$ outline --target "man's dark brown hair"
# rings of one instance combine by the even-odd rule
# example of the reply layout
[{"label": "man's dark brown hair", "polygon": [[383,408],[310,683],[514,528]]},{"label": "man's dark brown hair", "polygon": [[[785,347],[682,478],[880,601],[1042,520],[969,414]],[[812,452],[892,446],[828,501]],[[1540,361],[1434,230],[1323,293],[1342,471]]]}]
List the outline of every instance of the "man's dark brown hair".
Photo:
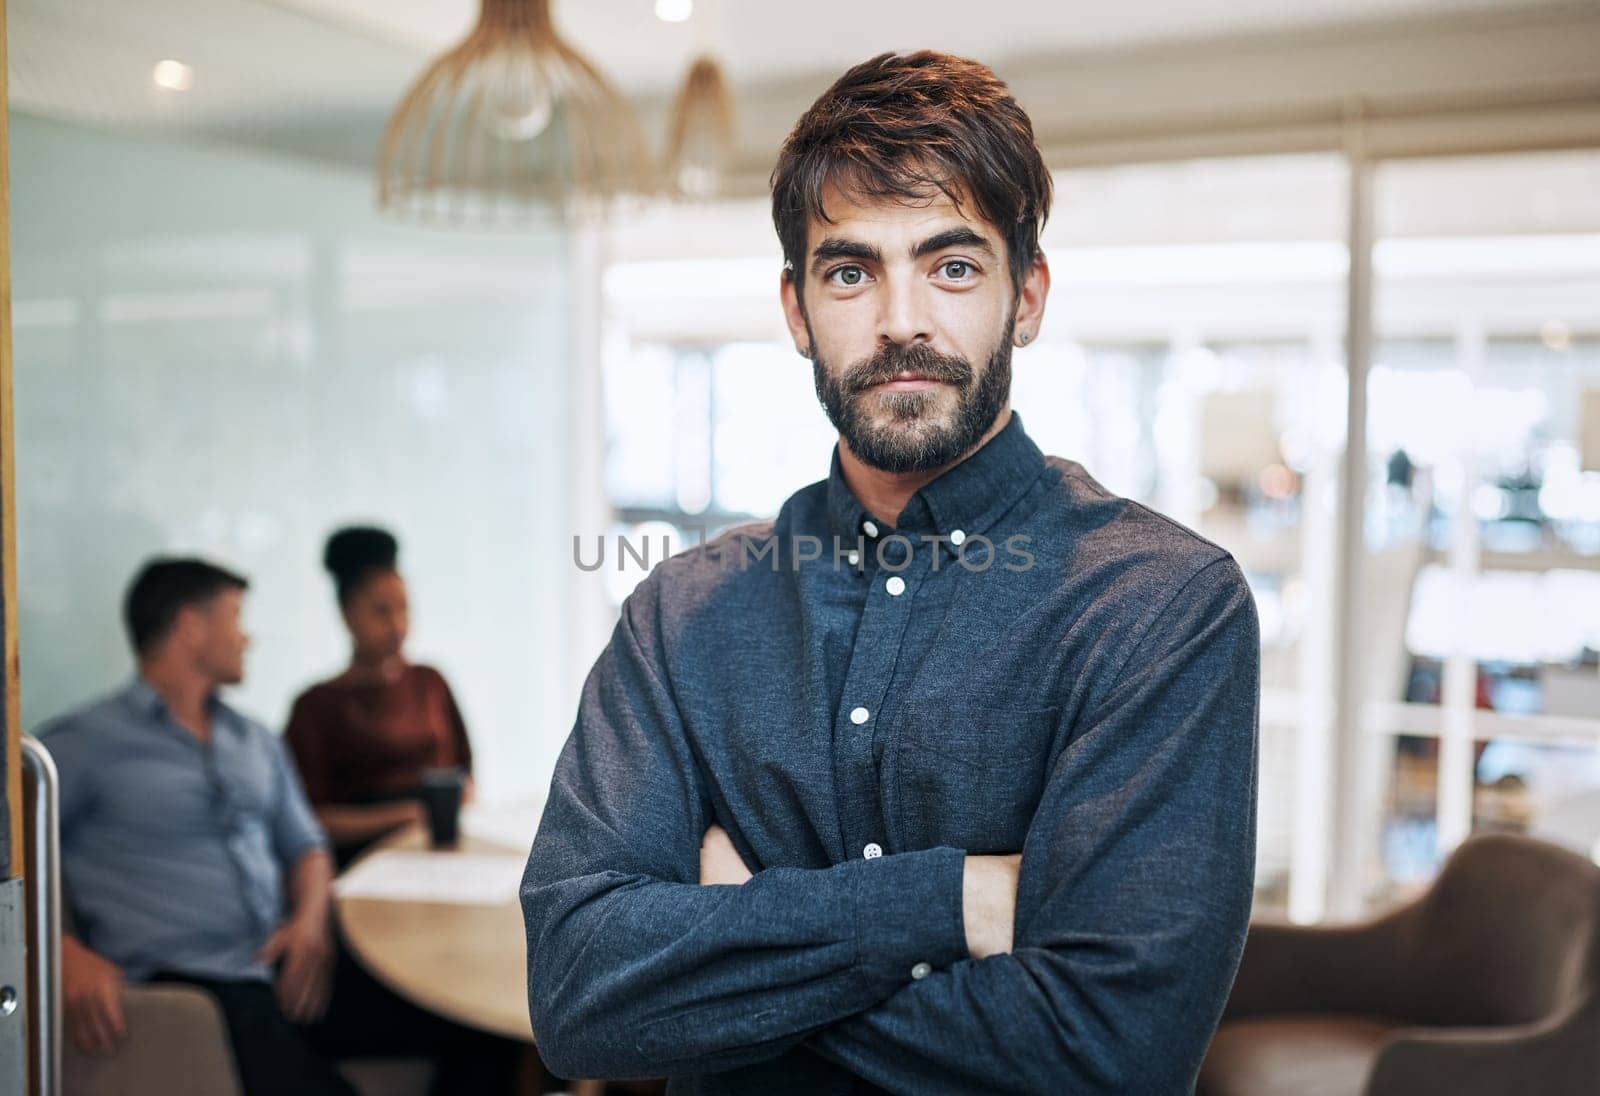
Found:
[{"label": "man's dark brown hair", "polygon": [[149,653],[172,631],[180,611],[187,606],[204,604],[226,589],[248,589],[248,581],[239,575],[203,560],[192,558],[157,558],[146,563],[130,584],[124,600],[124,619],[134,651],[141,656]]},{"label": "man's dark brown hair", "polygon": [[1038,252],[1038,237],[1049,211],[1053,183],[1037,147],[1029,118],[989,68],[972,61],[928,50],[909,54],[884,53],[850,69],[803,114],[783,144],[771,178],[774,221],[791,280],[802,286],[809,220],[830,221],[822,205],[823,190],[830,183],[854,198],[924,201],[941,191],[959,206],[970,199],[979,215],[1004,235],[1014,288],[1019,288]]}]

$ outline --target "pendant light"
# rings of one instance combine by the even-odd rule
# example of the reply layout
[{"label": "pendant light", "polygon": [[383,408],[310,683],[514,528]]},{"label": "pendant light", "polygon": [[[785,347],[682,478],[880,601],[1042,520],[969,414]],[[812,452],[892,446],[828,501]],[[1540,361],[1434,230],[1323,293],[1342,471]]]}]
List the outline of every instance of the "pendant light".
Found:
[{"label": "pendant light", "polygon": [[417,219],[478,225],[530,219],[551,209],[566,213],[595,208],[614,196],[647,193],[652,183],[645,143],[631,107],[591,62],[560,38],[552,24],[549,0],[483,0],[479,20],[469,36],[430,65],[407,92],[389,121],[378,157],[378,205],[380,210]]},{"label": "pendant light", "polygon": [[691,66],[685,81],[675,97],[670,116],[668,140],[663,172],[666,189],[675,197],[702,200],[714,197],[722,191],[736,151],[736,136],[732,97],[721,66],[709,56],[700,56]]}]

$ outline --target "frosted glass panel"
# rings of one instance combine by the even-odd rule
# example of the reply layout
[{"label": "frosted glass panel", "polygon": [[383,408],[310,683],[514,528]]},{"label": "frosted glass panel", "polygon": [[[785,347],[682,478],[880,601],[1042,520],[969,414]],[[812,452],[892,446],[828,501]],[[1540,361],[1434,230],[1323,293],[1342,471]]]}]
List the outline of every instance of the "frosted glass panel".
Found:
[{"label": "frosted glass panel", "polygon": [[243,571],[252,581],[246,623],[254,637],[245,682],[232,699],[278,729],[297,691],[343,666],[348,647],[319,557],[323,536],[350,519],[382,522],[398,534],[413,600],[412,656],[439,665],[454,684],[480,754],[479,786],[490,800],[539,794],[574,713],[561,621],[571,569],[567,513],[568,298],[565,241],[555,230],[491,235],[420,229],[377,219],[367,177],[237,150],[128,139],[14,116],[11,140],[23,721],[29,726],[116,685],[132,672],[119,618],[120,597],[137,563],[153,553],[200,553]]}]

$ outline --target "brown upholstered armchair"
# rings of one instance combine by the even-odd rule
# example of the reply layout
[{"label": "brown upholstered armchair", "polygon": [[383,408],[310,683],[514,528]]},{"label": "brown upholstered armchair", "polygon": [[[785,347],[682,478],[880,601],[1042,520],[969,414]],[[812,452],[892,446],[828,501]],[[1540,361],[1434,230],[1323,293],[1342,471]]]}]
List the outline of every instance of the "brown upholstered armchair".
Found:
[{"label": "brown upholstered armchair", "polygon": [[1567,850],[1523,837],[1495,835],[1468,840],[1450,857],[1431,889],[1419,899],[1374,921],[1340,928],[1252,925],[1234,989],[1200,1075],[1200,1096],[1423,1096],[1430,1093],[1470,1096],[1527,1092],[1553,1096],[1600,1093],[1600,867]]}]

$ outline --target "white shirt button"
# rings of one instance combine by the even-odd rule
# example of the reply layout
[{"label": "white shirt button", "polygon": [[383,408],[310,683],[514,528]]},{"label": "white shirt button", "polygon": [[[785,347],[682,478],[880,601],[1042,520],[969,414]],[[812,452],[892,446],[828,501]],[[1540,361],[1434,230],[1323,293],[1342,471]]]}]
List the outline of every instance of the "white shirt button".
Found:
[{"label": "white shirt button", "polygon": [[871,717],[867,707],[857,706],[850,713],[849,717],[852,723],[858,726],[865,723]]},{"label": "white shirt button", "polygon": [[892,596],[899,596],[906,590],[906,584],[902,577],[896,575],[889,578],[886,582],[886,591]]},{"label": "white shirt button", "polygon": [[928,976],[932,971],[931,965],[925,962],[919,962],[913,966],[910,973],[913,980],[921,980]]},{"label": "white shirt button", "polygon": [[874,537],[878,536],[879,530],[875,523],[870,520],[863,521],[862,527],[867,536]]},{"label": "white shirt button", "polygon": [[956,546],[960,546],[966,538],[965,532],[960,529],[955,529],[950,532],[949,537],[951,543]]},{"label": "white shirt button", "polygon": [[850,551],[847,556],[848,563],[852,566],[858,566],[860,561],[860,554],[856,551]]},{"label": "white shirt button", "polygon": [[863,850],[863,857],[868,860],[882,857],[883,851],[879,844],[874,842],[866,845]]}]

